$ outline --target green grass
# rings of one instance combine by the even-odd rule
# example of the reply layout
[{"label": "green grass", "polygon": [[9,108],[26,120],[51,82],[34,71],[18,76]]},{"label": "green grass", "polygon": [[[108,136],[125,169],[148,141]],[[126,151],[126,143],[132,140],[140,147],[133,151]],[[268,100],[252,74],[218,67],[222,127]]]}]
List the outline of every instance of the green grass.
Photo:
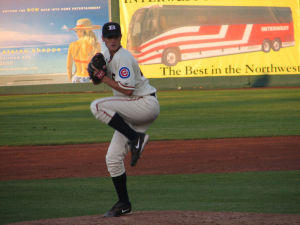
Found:
[{"label": "green grass", "polygon": [[[269,136],[300,135],[300,89],[249,89],[247,90],[222,90],[200,91],[177,91],[159,92],[158,96],[161,106],[161,114],[149,130],[152,140],[183,139],[214,138]],[[111,95],[109,93],[84,93],[80,94],[15,95],[9,96],[0,96],[0,145],[29,145],[52,144],[89,143],[110,141],[113,130],[95,119],[91,114],[89,106],[94,99]]]},{"label": "green grass", "polygon": [[[185,210],[218,211],[253,212],[266,213],[281,213],[300,214],[300,171],[290,171],[286,172],[262,172],[205,174],[183,175],[139,176],[128,176],[128,187],[134,211],[153,210]],[[0,218],[1,224],[12,222],[33,220],[46,218],[67,217],[86,215],[102,214],[109,209],[116,199],[116,198],[110,177],[102,178],[86,178],[82,179],[76,178],[64,179],[17,181],[10,181],[0,182]]]},{"label": "green grass", "polygon": [[[161,106],[161,114],[155,123],[150,127],[149,132],[152,140],[214,138],[267,136],[300,135],[300,89],[258,89],[236,90],[186,91],[173,91],[159,92],[159,99]],[[213,211],[229,211],[271,213],[300,213],[300,171],[286,171],[284,172],[230,173],[212,174],[145,176],[128,177],[128,187],[132,203],[135,211],[146,210],[190,210]],[[111,93],[84,93],[78,94],[11,95],[7,96],[0,96],[0,145],[35,145],[106,142],[110,140],[113,130],[107,126],[94,119],[89,109],[90,102],[97,98],[107,96]],[[110,177],[101,178],[72,178],[68,179],[0,181],[0,224],[19,221],[33,220],[45,218],[66,217],[104,213],[116,201],[116,196]]]}]

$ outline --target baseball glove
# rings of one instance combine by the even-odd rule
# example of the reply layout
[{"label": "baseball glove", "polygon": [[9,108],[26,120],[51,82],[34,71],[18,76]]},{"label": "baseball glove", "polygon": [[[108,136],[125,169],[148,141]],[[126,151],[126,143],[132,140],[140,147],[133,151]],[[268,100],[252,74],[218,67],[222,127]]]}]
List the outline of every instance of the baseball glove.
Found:
[{"label": "baseball glove", "polygon": [[103,78],[106,74],[107,69],[106,66],[106,62],[104,57],[102,53],[98,53],[96,54],[95,54],[88,65],[88,71],[90,79],[92,80],[95,85],[101,83]]}]

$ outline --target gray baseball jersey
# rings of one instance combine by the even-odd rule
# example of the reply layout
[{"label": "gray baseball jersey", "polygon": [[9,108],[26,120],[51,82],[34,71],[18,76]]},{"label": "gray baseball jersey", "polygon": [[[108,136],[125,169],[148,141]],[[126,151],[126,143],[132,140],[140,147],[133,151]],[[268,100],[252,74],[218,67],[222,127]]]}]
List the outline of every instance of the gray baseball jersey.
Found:
[{"label": "gray baseball jersey", "polygon": [[[120,48],[115,54],[111,60],[110,55],[108,51],[103,52],[106,59],[108,68],[108,76],[114,79],[118,83],[120,87],[130,90],[134,90],[133,95],[136,96],[145,96],[156,92],[156,89],[150,85],[148,80],[143,75],[140,69],[136,60],[129,51],[123,48]],[[115,90],[113,90],[114,95],[119,96],[123,94]]]}]

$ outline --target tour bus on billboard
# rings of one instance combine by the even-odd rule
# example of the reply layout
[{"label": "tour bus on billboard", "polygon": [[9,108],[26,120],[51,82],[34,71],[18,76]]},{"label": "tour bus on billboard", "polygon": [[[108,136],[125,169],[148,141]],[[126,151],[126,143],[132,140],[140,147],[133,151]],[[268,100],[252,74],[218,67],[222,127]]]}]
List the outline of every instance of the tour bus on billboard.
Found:
[{"label": "tour bus on billboard", "polygon": [[290,7],[272,7],[250,6],[203,6],[195,5],[191,6],[173,5],[157,5],[138,9],[133,15],[129,25],[127,44],[127,49],[132,52],[140,64],[153,64],[162,63],[168,66],[174,66],[180,61],[234,54],[257,51],[270,52],[270,50],[277,51],[284,47],[289,47],[295,45],[292,13]]}]

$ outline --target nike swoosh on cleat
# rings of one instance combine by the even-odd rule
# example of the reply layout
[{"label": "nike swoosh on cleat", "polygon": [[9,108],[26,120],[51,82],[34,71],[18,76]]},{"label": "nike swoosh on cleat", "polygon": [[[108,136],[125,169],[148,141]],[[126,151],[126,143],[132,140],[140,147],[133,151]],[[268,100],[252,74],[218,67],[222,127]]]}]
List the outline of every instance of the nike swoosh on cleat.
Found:
[{"label": "nike swoosh on cleat", "polygon": [[123,210],[123,208],[121,212],[123,213],[127,213],[129,210],[130,209]]},{"label": "nike swoosh on cleat", "polygon": [[134,147],[137,149],[139,149],[140,145],[140,139],[138,139],[138,142],[136,146]]}]

